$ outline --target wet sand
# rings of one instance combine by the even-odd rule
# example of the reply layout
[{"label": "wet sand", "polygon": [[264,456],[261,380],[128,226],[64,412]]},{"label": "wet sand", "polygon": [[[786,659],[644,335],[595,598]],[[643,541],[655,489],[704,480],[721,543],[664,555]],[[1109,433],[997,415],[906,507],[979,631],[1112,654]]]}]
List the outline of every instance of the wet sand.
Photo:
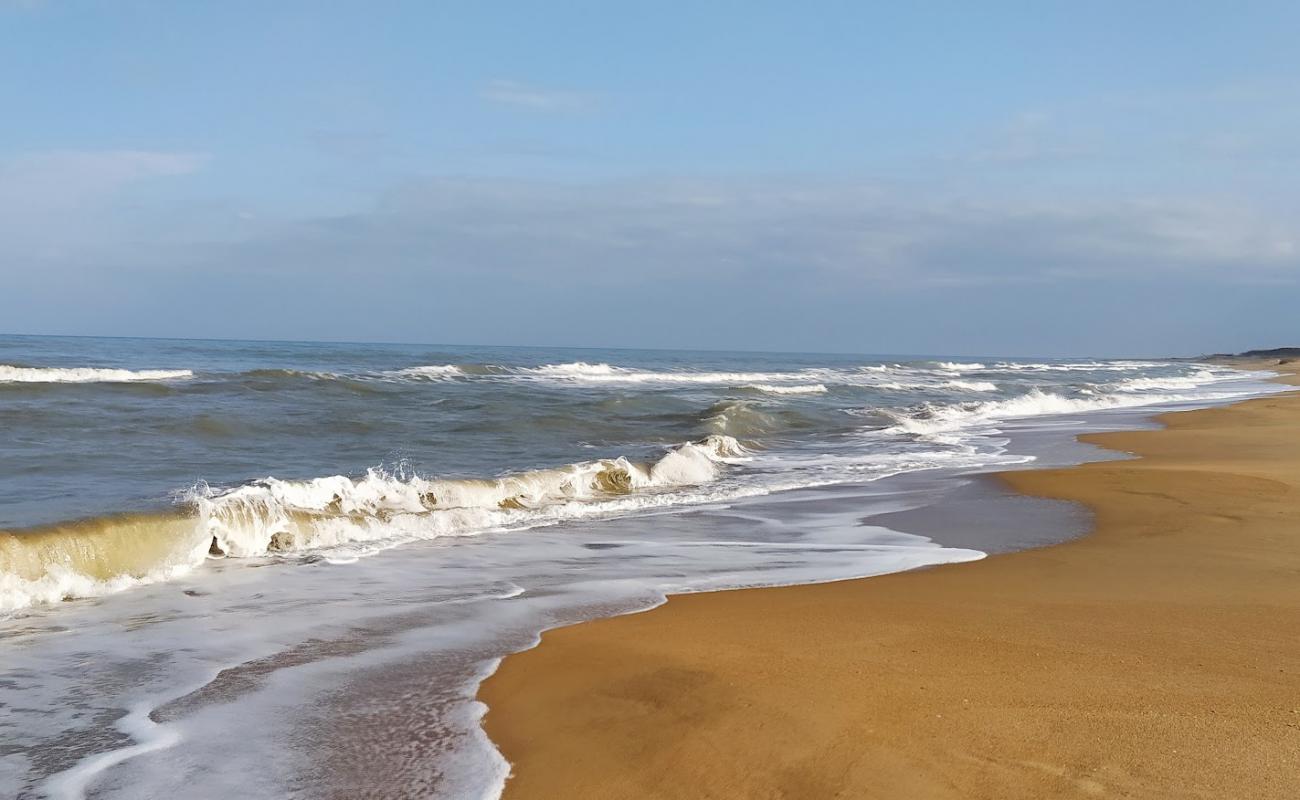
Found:
[{"label": "wet sand", "polygon": [[1291,798],[1300,796],[1300,392],[1220,408],[1164,415],[1165,430],[1087,435],[1084,440],[1141,457],[1059,469],[1007,473],[1002,478],[1023,494],[1081,502],[1095,512],[1095,532],[1066,544],[990,557],[984,561],[833,584],[678,596],[656,610],[548,632],[538,648],[509,657],[479,693],[490,708],[485,728],[515,767],[505,797],[526,798]]}]

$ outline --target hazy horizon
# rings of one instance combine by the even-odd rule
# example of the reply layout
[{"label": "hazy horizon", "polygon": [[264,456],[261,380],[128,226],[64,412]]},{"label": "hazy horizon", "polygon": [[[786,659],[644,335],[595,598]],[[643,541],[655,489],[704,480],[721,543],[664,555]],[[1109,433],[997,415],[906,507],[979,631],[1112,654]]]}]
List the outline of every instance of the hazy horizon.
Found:
[{"label": "hazy horizon", "polygon": [[[544,342],[534,343],[437,342],[427,341],[320,339],[304,339],[219,337],[152,336],[80,334],[53,334],[0,332],[0,338],[56,338],[115,339],[153,341],[255,343],[282,344],[322,344],[469,349],[482,348],[592,351],[673,352],[705,354],[788,355],[816,355],[882,357],[905,359],[921,359],[933,357],[974,358],[1005,358],[1018,360],[1087,358],[1110,359],[1192,359],[1198,356],[1234,355],[1244,351],[1206,351],[1198,353],[1149,353],[1133,355],[1119,355],[1104,353],[1079,353],[1071,355],[1056,355],[1041,353],[1014,354],[997,352],[875,352],[848,350],[784,350],[647,347],[582,345],[555,345]],[[1284,344],[1244,348],[1244,350],[1267,350],[1292,347]]]},{"label": "hazy horizon", "polygon": [[828,2],[800,12],[730,3],[618,9],[597,4],[435,6],[416,2],[194,6],[139,2],[0,1],[0,280],[0,328],[23,334],[308,341],[387,342],[764,352],[1037,356],[1184,356],[1295,344],[1300,278],[1300,58],[1291,43],[1300,8],[1274,2],[1214,13],[1176,3],[1045,8],[1029,16],[1009,4],[873,8]]}]

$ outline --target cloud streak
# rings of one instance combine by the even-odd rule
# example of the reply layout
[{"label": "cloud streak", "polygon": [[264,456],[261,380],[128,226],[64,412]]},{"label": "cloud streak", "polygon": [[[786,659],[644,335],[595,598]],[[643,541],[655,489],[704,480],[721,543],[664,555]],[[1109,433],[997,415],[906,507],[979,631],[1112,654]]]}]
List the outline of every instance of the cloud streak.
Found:
[{"label": "cloud streak", "polygon": [[105,150],[101,151],[53,151],[30,153],[0,160],[0,197],[31,198],[34,194],[44,196],[78,197],[112,190],[128,183],[148,178],[187,175],[202,169],[209,160],[209,156],[201,153],[133,150]]},{"label": "cloud streak", "polygon": [[[631,286],[698,279],[745,281],[756,288],[815,279],[832,288],[1006,285],[1085,280],[1122,280],[1135,274],[1215,282],[1300,281],[1300,216],[1283,208],[1262,209],[1228,199],[1165,198],[1082,200],[1002,198],[860,182],[804,180],[633,180],[583,185],[499,179],[437,179],[412,180],[388,191],[368,210],[347,215],[258,225],[255,234],[236,241],[191,241],[180,261],[209,258],[226,272],[306,274],[333,281],[360,267],[418,279],[489,274],[520,281],[579,286]],[[49,180],[56,185],[42,201],[47,235],[63,242],[77,228],[77,202],[59,202],[105,192],[145,177],[188,174],[204,162],[194,155],[66,156],[29,171],[25,187],[35,194]],[[0,211],[19,218],[25,191],[0,193]],[[133,244],[133,258],[148,263],[147,242]],[[80,182],[75,186],[57,186],[61,178]],[[176,263],[177,255],[168,251],[162,261]],[[201,220],[185,228],[202,231]]]},{"label": "cloud streak", "polygon": [[[1169,305],[1169,330],[1194,335],[1218,299],[1250,293],[1253,302],[1293,296],[1300,279],[1296,218],[1280,208],[1260,209],[1227,200],[988,198],[924,187],[807,179],[633,180],[585,184],[495,179],[412,180],[386,192],[370,209],[352,214],[288,221],[260,220],[238,236],[91,242],[80,249],[28,247],[12,255],[40,266],[23,272],[0,310],[14,319],[80,291],[104,319],[149,319],[149,330],[177,330],[192,335],[228,335],[231,326],[250,336],[719,347],[845,349],[863,352],[938,352],[960,341],[974,353],[1012,338],[1026,351],[1041,354],[1091,343],[1101,352],[1133,347],[1131,325],[1156,325],[1166,292],[1193,292],[1197,314]],[[45,229],[46,245],[81,235],[75,217]],[[1107,307],[1133,321],[1111,329],[1081,315]],[[1056,330],[1058,339],[1021,339],[1020,329]],[[196,284],[203,286],[204,312],[192,303]],[[184,219],[184,230],[202,231],[202,223]],[[1182,346],[1171,332],[1163,350]]]},{"label": "cloud streak", "polygon": [[1298,278],[1300,220],[1284,213],[1224,202],[1159,199],[1120,201],[987,200],[861,183],[715,180],[633,181],[582,186],[508,181],[436,179],[409,183],[387,194],[373,211],[333,220],[318,220],[270,234],[277,243],[312,249],[406,251],[429,270],[477,269],[560,280],[597,270],[630,282],[701,274],[791,277],[817,273],[835,281],[888,281],[917,285],[1034,282],[1047,279],[1124,277],[1136,269],[1148,274],[1222,280]]},{"label": "cloud streak", "polygon": [[503,79],[495,79],[487,83],[480,91],[480,97],[491,104],[527,111],[552,113],[581,111],[593,108],[596,104],[596,97],[590,93],[542,87],[520,81]]}]

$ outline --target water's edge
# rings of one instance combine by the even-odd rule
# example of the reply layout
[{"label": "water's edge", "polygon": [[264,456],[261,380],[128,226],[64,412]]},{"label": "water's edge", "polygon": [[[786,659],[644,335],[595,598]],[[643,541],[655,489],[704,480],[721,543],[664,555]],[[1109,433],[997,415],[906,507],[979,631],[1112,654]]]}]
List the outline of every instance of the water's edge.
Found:
[{"label": "water's edge", "polygon": [[[1230,407],[1265,396],[1264,392],[1216,403],[1186,404],[1178,408],[1140,408],[1088,416],[1107,418],[1087,423],[1086,431],[1017,431],[1012,434],[1006,451],[1034,455],[1036,460],[1020,466],[989,466],[941,477],[910,475],[882,479],[879,484],[895,480],[914,481],[928,477],[935,483],[950,484],[935,502],[862,517],[862,521],[902,533],[923,536],[945,547],[980,548],[983,558],[1062,544],[1090,535],[1095,529],[1093,512],[1071,501],[1026,496],[1015,491],[1000,476],[1020,470],[1067,468],[1100,461],[1134,458],[1128,454],[1081,442],[1078,437],[1090,433],[1107,433],[1164,428],[1162,416],[1212,407]],[[788,587],[863,580],[893,572],[758,586],[739,586],[669,592],[640,607],[555,624],[540,630],[530,643],[487,664],[473,690],[479,726],[491,709],[477,697],[482,684],[511,656],[542,646],[546,633],[589,622],[631,614],[644,613],[668,604],[674,596],[693,594]],[[511,773],[509,763],[498,747],[491,745],[505,771],[496,785],[484,798],[500,798]],[[1012,527],[1020,538],[990,536],[988,528],[996,524],[1002,534]],[[939,564],[926,564],[898,572],[928,569]],[[953,525],[959,518],[964,529],[954,530]],[[1045,529],[1057,531],[1057,535],[1045,534]],[[1007,520],[1018,522],[1008,527]]]},{"label": "water's edge", "polygon": [[[245,752],[221,753],[222,740],[238,741],[241,725],[270,724],[302,750],[285,752],[256,786],[271,796],[355,796],[381,776],[395,796],[498,797],[510,768],[481,725],[488,708],[477,698],[480,685],[508,656],[537,646],[546,632],[582,622],[649,610],[680,594],[851,580],[1055,544],[1089,533],[1090,514],[1073,504],[1016,495],[997,481],[1005,463],[973,468],[944,468],[893,475],[863,482],[806,487],[673,510],[595,521],[576,520],[526,534],[534,547],[553,546],[578,553],[620,552],[652,563],[646,586],[609,578],[598,568],[565,586],[517,584],[484,586],[480,594],[430,607],[399,578],[355,590],[371,593],[363,611],[383,607],[383,614],[355,614],[332,626],[311,629],[305,643],[267,641],[264,659],[232,646],[226,666],[204,669],[201,680],[174,682],[165,694],[154,692],[103,727],[118,733],[68,749],[65,761],[53,760],[38,788],[15,784],[15,797],[83,798],[91,786],[95,797],[130,797],[173,790],[145,765],[176,758],[180,775],[188,768],[214,776],[210,787],[220,790],[220,778],[267,766]],[[826,558],[768,571],[750,570],[747,583],[725,574],[671,582],[672,560],[658,566],[652,542],[634,542],[636,530],[667,528],[678,544],[767,546],[769,561],[782,545],[780,535],[753,542],[726,541],[726,532],[773,524],[822,531]],[[1080,433],[1159,427],[1157,417],[1170,412],[1240,402],[1234,399],[1124,408],[1052,418],[1040,417],[998,424],[1007,441],[1005,452],[1034,458],[1017,468],[1052,468],[1123,456],[1076,441]],[[251,599],[274,605],[277,579],[301,589],[327,563],[284,572],[273,561],[250,570],[213,563],[206,578],[141,588],[121,597],[121,610],[100,617],[126,630],[176,606],[150,606],[151,599],[192,594],[199,607],[225,585],[251,592],[254,572],[274,575]],[[415,545],[410,557],[452,558],[456,553],[435,541]],[[691,542],[692,532],[706,529],[723,534],[723,540]],[[12,752],[0,748],[0,795],[8,789],[4,767]],[[479,550],[493,567],[494,534],[488,534]],[[871,554],[869,571],[851,560],[857,551]],[[867,545],[842,533],[875,530]],[[229,600],[212,608],[228,615],[236,606]],[[407,594],[387,598],[384,588],[401,587]],[[281,595],[287,600],[310,595],[289,589]],[[354,580],[372,573],[338,573],[341,579]],[[403,558],[394,552],[387,560],[400,568]],[[467,569],[479,563],[462,554]]]}]

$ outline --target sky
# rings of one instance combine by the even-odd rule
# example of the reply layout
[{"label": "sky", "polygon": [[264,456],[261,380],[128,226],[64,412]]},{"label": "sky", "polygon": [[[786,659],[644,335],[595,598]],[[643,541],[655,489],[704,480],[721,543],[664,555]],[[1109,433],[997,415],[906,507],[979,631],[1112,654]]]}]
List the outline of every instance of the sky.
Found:
[{"label": "sky", "polygon": [[1300,343],[1300,4],[1292,2],[631,2],[146,2],[142,0],[0,0],[0,333],[980,355],[1184,355]]}]

